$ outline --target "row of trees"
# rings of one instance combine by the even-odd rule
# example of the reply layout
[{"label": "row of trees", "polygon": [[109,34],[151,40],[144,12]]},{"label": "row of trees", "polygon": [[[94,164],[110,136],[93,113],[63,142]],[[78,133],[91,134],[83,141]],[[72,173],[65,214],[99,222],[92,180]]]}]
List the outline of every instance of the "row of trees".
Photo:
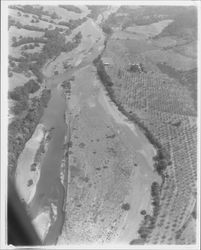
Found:
[{"label": "row of trees", "polygon": [[15,47],[25,44],[30,43],[47,43],[47,39],[46,39],[43,37],[23,37],[17,41],[17,38],[15,37],[13,37],[12,40],[13,43],[12,46]]},{"label": "row of trees", "polygon": [[26,44],[21,47],[22,50],[34,49],[36,47],[40,47],[39,43],[35,42],[34,43],[33,45],[32,43],[28,45]]},{"label": "row of trees", "polygon": [[64,21],[57,22],[59,23],[57,24],[62,25],[67,27],[71,30],[75,29],[76,28],[82,24],[83,22],[87,21],[87,18],[85,17],[77,19],[73,20],[71,18],[68,22]]},{"label": "row of trees", "polygon": [[155,161],[154,165],[155,169],[162,178],[164,178],[164,171],[166,170],[167,166],[172,164],[171,160],[170,162],[170,157],[169,155],[164,148],[160,147],[157,149],[157,153],[156,156],[153,157],[154,162]]},{"label": "row of trees", "polygon": [[101,58],[100,54],[93,62],[96,67],[98,75],[100,79],[104,85],[107,89],[107,90],[111,91],[110,87],[114,86],[113,85],[112,81],[108,74],[106,72],[105,68],[101,59]]},{"label": "row of trees", "polygon": [[157,182],[153,182],[151,186],[151,191],[153,210],[153,216],[146,214],[146,212],[142,213],[144,214],[144,218],[138,231],[138,233],[140,237],[141,238],[133,240],[129,243],[132,245],[139,244],[145,244],[148,237],[152,231],[155,225],[157,217],[159,213],[160,205],[160,186]]}]

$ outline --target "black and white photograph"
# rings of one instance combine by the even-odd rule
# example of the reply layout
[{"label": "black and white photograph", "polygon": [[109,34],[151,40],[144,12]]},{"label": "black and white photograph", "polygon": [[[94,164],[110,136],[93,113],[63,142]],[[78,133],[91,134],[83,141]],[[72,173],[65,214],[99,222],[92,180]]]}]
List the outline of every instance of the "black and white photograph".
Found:
[{"label": "black and white photograph", "polygon": [[7,1],[1,2],[1,211],[1,226],[0,249],[168,249],[200,249],[200,85],[200,50],[200,1]]}]

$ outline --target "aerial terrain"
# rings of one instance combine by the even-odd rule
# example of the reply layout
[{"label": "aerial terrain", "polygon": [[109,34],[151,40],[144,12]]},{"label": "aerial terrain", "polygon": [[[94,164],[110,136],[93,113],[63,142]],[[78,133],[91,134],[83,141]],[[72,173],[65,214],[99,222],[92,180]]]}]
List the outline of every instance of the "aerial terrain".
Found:
[{"label": "aerial terrain", "polygon": [[15,186],[34,227],[44,245],[77,245],[100,244],[133,245],[166,244],[189,245],[196,244],[197,206],[197,9],[192,6],[128,6],[33,5],[10,5],[8,20],[9,43],[8,68],[9,89],[8,94],[9,114],[8,121],[8,174]]}]

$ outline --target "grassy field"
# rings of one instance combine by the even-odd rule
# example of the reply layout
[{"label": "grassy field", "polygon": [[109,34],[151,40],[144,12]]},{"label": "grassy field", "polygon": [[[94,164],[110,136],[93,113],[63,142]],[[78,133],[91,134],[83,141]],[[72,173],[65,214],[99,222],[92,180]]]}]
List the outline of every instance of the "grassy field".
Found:
[{"label": "grassy field", "polygon": [[136,25],[130,26],[126,28],[126,31],[133,33],[142,34],[146,36],[147,37],[153,37],[161,33],[163,29],[169,25],[173,20],[165,20],[161,21],[158,21],[160,22],[153,23],[149,25],[139,25],[141,26]]}]

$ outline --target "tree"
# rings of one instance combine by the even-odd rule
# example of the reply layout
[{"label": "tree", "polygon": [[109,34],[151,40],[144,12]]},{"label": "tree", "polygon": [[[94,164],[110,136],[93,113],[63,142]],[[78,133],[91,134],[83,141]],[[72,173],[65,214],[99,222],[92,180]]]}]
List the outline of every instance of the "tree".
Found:
[{"label": "tree", "polygon": [[17,42],[17,39],[14,35],[12,38],[12,42],[15,43]]},{"label": "tree", "polygon": [[111,29],[108,25],[104,24],[102,27],[103,32],[107,34],[107,35],[111,35],[113,32],[112,27]]},{"label": "tree", "polygon": [[122,204],[121,208],[124,210],[128,211],[130,208],[130,204],[129,203],[126,203]]}]

